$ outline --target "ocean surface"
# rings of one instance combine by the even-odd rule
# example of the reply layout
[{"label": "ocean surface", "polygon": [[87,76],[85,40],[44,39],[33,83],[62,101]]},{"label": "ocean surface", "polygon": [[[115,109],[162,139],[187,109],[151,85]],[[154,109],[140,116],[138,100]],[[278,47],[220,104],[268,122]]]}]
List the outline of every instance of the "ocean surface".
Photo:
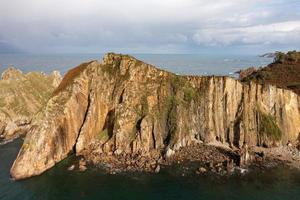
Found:
[{"label": "ocean surface", "polygon": [[[300,171],[293,169],[279,167],[265,171],[251,171],[244,175],[235,175],[222,177],[207,175],[201,176],[195,175],[194,171],[187,172],[183,175],[181,171],[175,166],[163,168],[159,174],[139,173],[123,173],[114,175],[106,174],[102,169],[90,168],[86,172],[68,171],[67,168],[73,163],[75,158],[71,157],[61,162],[56,166],[40,176],[17,182],[10,180],[9,170],[15,158],[22,143],[22,138],[10,143],[0,146],[0,200],[45,200],[84,199],[91,200],[95,199],[110,200],[133,200],[137,199],[148,200],[192,200],[196,199],[207,200],[300,200]],[[220,55],[209,56],[201,55],[152,55],[140,54],[135,56],[140,59],[164,69],[180,74],[209,75],[209,74],[226,75],[243,68],[251,66],[263,66],[272,61],[271,59],[254,56]],[[59,70],[63,73],[82,62],[96,59],[101,60],[103,55],[98,54],[72,55],[50,55],[8,54],[0,55],[0,73],[9,65],[13,65],[26,72],[34,70],[48,73],[54,70]]]},{"label": "ocean surface", "polygon": [[[148,63],[163,69],[179,74],[198,75],[231,75],[238,70],[253,66],[257,67],[264,66],[273,61],[271,58],[263,58],[256,55],[230,55],[194,54],[133,54],[134,57]],[[0,54],[0,73],[9,66],[13,66],[20,69],[25,72],[32,71],[41,71],[48,73],[54,70],[58,70],[63,74],[68,70],[79,65],[81,63],[93,60],[102,60],[104,54],[41,54],[43,55],[35,54]]]},{"label": "ocean surface", "polygon": [[9,170],[23,140],[19,139],[17,141],[0,146],[0,200],[81,200],[81,199],[94,200],[98,199],[105,200],[212,200],[300,200],[300,173],[298,170],[285,168],[275,168],[270,170],[257,172],[253,171],[243,175],[235,175],[222,177],[214,176],[203,176],[195,175],[194,171],[187,173],[183,176],[181,172],[176,166],[162,169],[160,173],[156,174],[146,173],[123,173],[114,175],[106,174],[103,170],[92,168],[84,172],[74,171],[68,171],[67,168],[74,162],[72,157],[62,161],[58,165],[39,176],[25,180],[16,182],[9,179]]}]

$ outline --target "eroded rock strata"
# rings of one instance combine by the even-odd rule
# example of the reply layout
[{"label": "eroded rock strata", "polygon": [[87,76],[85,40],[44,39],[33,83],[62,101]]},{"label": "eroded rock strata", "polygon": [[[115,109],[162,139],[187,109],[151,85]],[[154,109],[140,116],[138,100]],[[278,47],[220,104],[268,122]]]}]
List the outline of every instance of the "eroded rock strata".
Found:
[{"label": "eroded rock strata", "polygon": [[13,67],[11,67],[2,73],[2,76],[0,82],[0,142],[6,142],[15,138],[25,133],[30,129],[32,116],[40,110],[42,106],[46,104],[52,93],[59,84],[61,80],[61,77],[58,72],[53,72],[52,74],[48,75],[36,72],[32,72],[24,74],[19,70]]},{"label": "eroded rock strata", "polygon": [[300,98],[294,92],[270,86],[264,86],[254,83],[243,84],[239,81],[228,77],[221,77],[179,76],[156,68],[140,61],[130,56],[110,53],[106,55],[101,63],[94,61],[83,64],[69,71],[64,78],[43,110],[37,116],[11,169],[11,176],[16,179],[21,179],[41,174],[69,155],[72,151],[89,159],[92,155],[101,162],[108,155],[114,157],[128,155],[134,159],[151,157],[154,161],[166,156],[171,156],[182,147],[201,142],[207,143],[216,142],[235,148],[255,146],[280,146],[289,142],[296,143],[298,139],[300,130]]}]

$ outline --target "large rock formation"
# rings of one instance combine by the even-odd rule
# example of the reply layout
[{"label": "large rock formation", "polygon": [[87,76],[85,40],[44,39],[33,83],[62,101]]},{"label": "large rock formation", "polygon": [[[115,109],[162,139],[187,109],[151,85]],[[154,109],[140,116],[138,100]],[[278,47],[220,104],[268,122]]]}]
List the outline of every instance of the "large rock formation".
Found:
[{"label": "large rock formation", "polygon": [[35,72],[31,72],[24,75],[20,70],[10,67],[3,73],[0,82],[0,142],[5,142],[13,139],[25,133],[30,127],[31,117],[32,119],[33,115],[39,111],[43,105],[45,105],[55,88],[60,84],[61,78],[58,72],[54,72],[50,75],[46,75],[41,73]]},{"label": "large rock formation", "polygon": [[255,83],[243,84],[237,80],[227,77],[217,77],[179,76],[156,68],[127,55],[107,54],[101,63],[94,61],[80,65],[67,73],[42,112],[37,115],[31,130],[27,135],[23,145],[11,169],[11,176],[16,179],[21,179],[40,174],[68,156],[73,150],[78,155],[90,150],[114,155],[129,154],[151,155],[152,152],[170,156],[180,148],[199,141],[208,142],[218,141],[233,147],[264,145],[268,146],[284,144],[289,141],[296,142],[300,131],[300,98],[294,92],[270,86],[263,86]]}]

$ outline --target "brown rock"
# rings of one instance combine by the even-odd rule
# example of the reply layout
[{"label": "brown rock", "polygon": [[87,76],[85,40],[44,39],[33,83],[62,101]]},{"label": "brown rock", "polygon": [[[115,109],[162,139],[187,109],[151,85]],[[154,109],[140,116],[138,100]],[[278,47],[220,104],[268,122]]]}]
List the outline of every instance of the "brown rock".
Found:
[{"label": "brown rock", "polygon": [[241,70],[237,72],[239,74],[239,78],[241,79],[245,78],[249,76],[255,72],[257,71],[257,69],[253,67],[251,67],[244,70]]},{"label": "brown rock", "polygon": [[201,167],[197,170],[201,173],[206,173],[207,171],[207,169],[203,167]]},{"label": "brown rock", "polygon": [[68,168],[69,171],[71,171],[75,169],[75,165],[74,164],[69,167]]},{"label": "brown rock", "polygon": [[155,169],[155,173],[159,173],[160,171],[160,165],[157,165]]},{"label": "brown rock", "polygon": [[[69,71],[35,122],[32,131],[27,135],[19,154],[11,170],[12,177],[19,179],[40,174],[67,156],[75,147],[77,156],[83,154],[86,149],[97,152],[99,147],[106,153],[116,157],[125,153],[147,158],[136,163],[139,169],[143,169],[151,151],[165,152],[166,157],[176,156],[176,152],[183,147],[188,146],[195,141],[207,143],[215,142],[217,137],[220,143],[233,143],[238,149],[245,142],[250,146],[261,145],[265,142],[284,144],[289,140],[293,142],[297,140],[300,129],[300,99],[295,93],[272,86],[263,86],[255,83],[243,84],[239,81],[228,77],[215,77],[179,76],[159,69],[128,56],[110,53],[105,56],[102,63],[95,61],[83,64]],[[265,134],[269,124],[280,133],[280,137]],[[215,158],[210,154],[209,159]],[[247,154],[243,154],[247,161]]]},{"label": "brown rock", "polygon": [[87,169],[86,165],[86,161],[82,159],[79,161],[79,171],[86,171]]}]

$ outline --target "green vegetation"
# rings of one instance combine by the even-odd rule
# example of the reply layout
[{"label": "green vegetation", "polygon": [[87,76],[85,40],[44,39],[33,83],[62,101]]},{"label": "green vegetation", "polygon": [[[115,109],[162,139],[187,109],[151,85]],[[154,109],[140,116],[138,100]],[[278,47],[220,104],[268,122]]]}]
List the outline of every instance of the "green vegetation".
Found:
[{"label": "green vegetation", "polygon": [[178,100],[175,95],[173,95],[166,98],[166,100],[165,105],[167,110],[171,110],[171,109],[179,104]]},{"label": "green vegetation", "polygon": [[194,89],[190,87],[187,87],[183,89],[184,91],[184,99],[183,97],[184,101],[185,101],[189,103],[191,103],[192,100],[196,97],[196,93]]},{"label": "green vegetation", "polygon": [[177,75],[173,75],[171,78],[171,85],[175,91],[176,91],[183,88],[185,86],[186,82],[187,82],[185,78]]},{"label": "green vegetation", "polygon": [[142,96],[141,101],[142,108],[142,112],[141,116],[145,116],[149,111],[148,101],[147,100],[147,96]]},{"label": "green vegetation", "polygon": [[195,89],[195,88],[192,87],[190,83],[185,77],[180,77],[182,76],[173,75],[171,79],[171,85],[174,91],[174,93],[176,93],[180,91],[183,91],[183,98],[181,99],[177,99],[177,102],[179,102],[183,101],[189,104],[194,99],[197,97],[197,93]]},{"label": "green vegetation", "polygon": [[147,94],[143,96],[140,99],[140,104],[135,106],[134,108],[133,106],[133,108],[135,112],[140,118],[146,116],[149,112],[149,107],[147,99]]},{"label": "green vegetation", "polygon": [[259,69],[253,73],[246,76],[241,79],[242,82],[249,82],[253,81],[260,84],[273,85],[285,89],[290,89],[299,95],[300,95],[300,85],[299,87],[300,79],[300,52],[295,51],[291,51],[287,53],[277,52],[275,57],[274,62],[265,67]]},{"label": "green vegetation", "polygon": [[28,150],[31,151],[35,148],[33,148],[33,144],[31,143],[26,142],[26,143],[23,144],[21,148],[24,150]]},{"label": "green vegetation", "polygon": [[128,139],[128,141],[133,142],[136,138],[138,134],[137,135],[138,131],[141,131],[139,126],[140,126],[141,120],[141,119],[137,122],[136,126],[133,127],[131,132],[129,132]]},{"label": "green vegetation", "polygon": [[104,72],[108,73],[110,76],[114,76],[117,75],[118,71],[118,68],[116,64],[112,65],[114,64],[110,65],[112,64],[107,64],[103,66],[103,68]]},{"label": "green vegetation", "polygon": [[276,52],[276,57],[275,55],[274,62],[277,63],[300,63],[300,52],[298,52],[294,50],[295,51],[290,51],[286,53],[280,52]]},{"label": "green vegetation", "polygon": [[164,113],[166,118],[167,127],[166,128],[167,136],[164,140],[165,144],[170,144],[171,146],[175,143],[178,138],[177,132],[178,120],[180,113],[178,113],[178,109],[183,109],[188,111],[190,107],[192,101],[198,101],[200,96],[198,93],[199,91],[191,85],[190,81],[185,77],[174,75],[172,75],[170,79],[170,83],[171,89],[168,96],[166,96],[163,102],[161,108],[161,112],[157,114],[160,115],[162,114],[160,113]]},{"label": "green vegetation", "polygon": [[101,141],[106,141],[110,138],[108,133],[108,129],[107,128],[101,131],[101,132],[96,135],[96,140]]},{"label": "green vegetation", "polygon": [[275,119],[270,114],[266,114],[260,111],[258,111],[260,118],[259,133],[262,135],[264,135],[273,139],[277,141],[281,139],[282,137],[282,132],[276,123]]},{"label": "green vegetation", "polygon": [[129,79],[130,77],[129,71],[128,69],[124,75],[121,75],[120,67],[122,58],[121,57],[116,59],[110,64],[103,65],[101,69],[102,69],[104,73],[106,73],[110,76],[115,79],[117,79],[116,83],[119,84],[120,84],[124,81]]},{"label": "green vegetation", "polygon": [[300,82],[292,82],[294,83],[290,83],[286,86],[289,88],[300,88]]},{"label": "green vegetation", "polygon": [[165,108],[167,112],[167,121],[168,133],[168,137],[167,137],[165,142],[168,143],[172,143],[174,142],[175,134],[177,127],[177,107],[179,103],[177,97],[174,95],[167,97],[166,100],[165,104]]},{"label": "green vegetation", "polygon": [[51,95],[51,91],[54,90],[54,87],[52,85],[53,79],[51,78],[45,78],[45,76],[43,74],[35,72],[30,72],[27,76],[28,81],[25,83],[29,85],[25,86],[27,87],[26,91],[30,91],[33,96],[40,101],[43,105],[47,102]]},{"label": "green vegetation", "polygon": [[28,74],[24,74],[20,79],[16,79],[7,81],[0,81],[0,108],[1,112],[5,112],[7,117],[14,113],[20,115],[31,116],[37,112],[46,104],[51,95],[54,90],[53,81],[53,76],[47,76],[41,73],[35,72],[29,72]]}]

